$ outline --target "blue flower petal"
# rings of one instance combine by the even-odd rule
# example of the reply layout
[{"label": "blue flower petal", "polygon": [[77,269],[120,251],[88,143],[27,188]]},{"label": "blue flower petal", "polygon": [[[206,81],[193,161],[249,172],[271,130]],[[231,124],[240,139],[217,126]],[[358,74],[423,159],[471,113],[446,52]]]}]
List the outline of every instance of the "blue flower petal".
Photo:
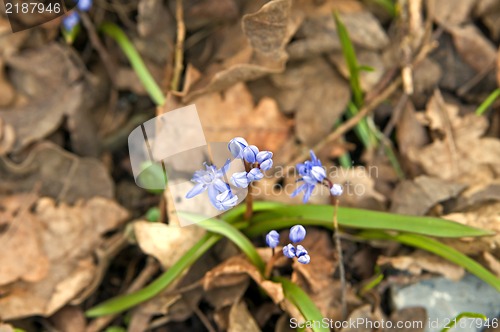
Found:
[{"label": "blue flower petal", "polygon": [[301,225],[294,225],[290,230],[289,237],[292,242],[292,243],[296,243],[300,242],[304,239],[306,235],[306,231],[304,227]]},{"label": "blue flower petal", "polygon": [[185,197],[189,199],[203,192],[207,189],[207,186],[204,184],[197,184],[187,193]]},{"label": "blue flower petal", "polygon": [[309,264],[310,262],[310,256],[308,254],[304,254],[306,255],[303,255],[299,257],[298,256],[298,261],[303,264]]},{"label": "blue flower petal", "polygon": [[288,245],[283,247],[283,252],[284,256],[288,257],[289,258],[294,258],[295,256],[296,249],[295,248],[292,244],[288,244]]},{"label": "blue flower petal", "polygon": [[280,235],[279,234],[276,230],[271,230],[266,236],[266,241],[267,245],[271,248],[275,248],[279,243],[280,239]]}]

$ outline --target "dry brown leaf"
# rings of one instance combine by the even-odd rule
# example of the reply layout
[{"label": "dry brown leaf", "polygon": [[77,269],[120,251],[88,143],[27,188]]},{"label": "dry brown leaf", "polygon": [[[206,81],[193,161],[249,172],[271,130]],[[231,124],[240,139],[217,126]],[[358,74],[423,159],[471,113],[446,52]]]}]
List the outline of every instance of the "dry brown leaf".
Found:
[{"label": "dry brown leaf", "polygon": [[379,307],[375,307],[373,311],[370,305],[364,305],[354,310],[347,319],[348,323],[349,321],[353,322],[358,320],[366,323],[364,324],[357,324],[353,327],[351,326],[341,329],[341,332],[373,332],[373,326],[383,326],[382,321],[387,320],[385,316]]},{"label": "dry brown leaf", "polygon": [[312,146],[329,133],[338,119],[344,111],[351,96],[348,84],[338,73],[334,71],[324,59],[317,57],[305,62],[290,66],[285,73],[271,76],[273,82],[280,90],[276,98],[279,104],[283,106],[285,112],[295,111],[296,126],[295,128],[297,136],[305,145]]},{"label": "dry brown leaf", "polygon": [[10,325],[8,324],[0,323],[0,332],[15,332],[14,328]]},{"label": "dry brown leaf", "polygon": [[207,291],[215,288],[226,287],[240,283],[245,279],[249,277],[255,281],[270,297],[275,303],[280,303],[284,298],[283,290],[280,284],[265,279],[257,268],[242,256],[234,256],[224,262],[206,273],[203,282],[204,289]]},{"label": "dry brown leaf", "polygon": [[380,210],[384,210],[386,205],[387,198],[375,189],[375,182],[380,176],[379,171],[381,167],[375,166],[366,167],[362,166],[358,166],[347,169],[340,167],[335,167],[327,168],[329,171],[329,177],[336,183],[342,184],[344,187],[344,194],[341,200],[341,204],[344,206],[350,206],[360,208]]},{"label": "dry brown leaf", "polygon": [[432,207],[438,203],[458,196],[466,186],[462,184],[444,180],[434,177],[420,176],[412,180],[405,180],[399,183],[392,195],[392,202],[390,211],[394,213],[412,215],[425,215]]},{"label": "dry brown leaf", "polygon": [[15,141],[15,134],[14,130],[12,126],[3,122],[2,118],[0,116],[0,156],[2,156],[8,153],[13,148]]},{"label": "dry brown leaf", "polygon": [[500,47],[497,53],[497,84],[500,88]]},{"label": "dry brown leaf", "polygon": [[14,89],[10,83],[6,80],[5,75],[4,66],[4,62],[1,56],[0,57],[0,107],[5,107],[11,104],[13,101],[15,97],[15,93]]},{"label": "dry brown leaf", "polygon": [[5,229],[0,235],[4,240],[2,243],[2,251],[7,254],[0,255],[0,285],[4,285],[19,280],[23,280],[29,282],[35,282],[45,277],[48,272],[49,266],[48,257],[43,251],[42,244],[40,240],[39,235],[43,230],[38,220],[30,212],[31,207],[36,202],[37,196],[32,195],[23,195],[2,197],[0,201],[0,217],[1,227]]},{"label": "dry brown leaf", "polygon": [[[64,203],[57,205],[53,199],[47,198],[40,198],[36,204],[34,211],[30,210],[23,214],[25,218],[16,218],[10,221],[9,227],[13,230],[12,234],[8,233],[8,241],[26,241],[26,233],[21,231],[14,231],[24,222],[29,218],[34,228],[37,232],[34,241],[39,243],[40,255],[44,255],[48,260],[48,270],[42,278],[37,278],[37,282],[18,281],[3,285],[0,289],[4,295],[0,300],[0,310],[3,319],[12,319],[35,315],[50,316],[80,293],[93,280],[96,267],[92,254],[102,241],[102,235],[114,229],[124,222],[128,216],[127,212],[113,201],[102,198],[94,198],[70,207]],[[3,252],[2,259],[20,259],[19,253],[15,251]],[[5,238],[6,234],[2,234],[0,237]],[[31,263],[36,266],[36,262]]]},{"label": "dry brown leaf", "polygon": [[459,240],[443,239],[444,243],[448,244],[466,254],[473,255],[478,255],[485,251],[496,251],[500,246],[500,215],[498,212],[500,208],[500,202],[497,201],[470,209],[466,212],[460,213],[454,213],[443,216],[443,218],[461,223],[470,226],[494,232],[495,235],[491,236],[476,238],[467,238]]},{"label": "dry brown leaf", "polygon": [[64,120],[64,116],[68,115],[68,126],[70,131],[73,147],[78,153],[86,155],[97,155],[98,146],[96,130],[88,113],[95,103],[104,96],[102,87],[92,90],[91,87],[95,80],[90,79],[90,74],[88,81],[82,80],[81,69],[72,57],[68,49],[56,43],[50,43],[43,47],[32,50],[27,50],[18,55],[7,57],[7,63],[10,69],[10,79],[17,90],[29,98],[29,103],[0,109],[0,117],[15,130],[16,140],[12,151],[17,152],[30,144],[47,136],[58,128]]},{"label": "dry brown leaf", "polygon": [[453,38],[454,45],[464,61],[478,72],[486,71],[494,62],[496,58],[496,49],[489,39],[487,39],[475,25],[470,24],[459,27],[453,27],[448,29]]},{"label": "dry brown leaf", "polygon": [[500,141],[494,138],[486,137],[481,137],[487,129],[488,123],[486,118],[470,113],[463,116],[458,116],[458,107],[452,104],[443,101],[440,93],[436,92],[428,104],[427,116],[430,121],[429,125],[445,134],[443,138],[436,138],[433,143],[420,149],[411,149],[408,153],[409,159],[421,166],[428,175],[447,180],[455,180],[461,183],[467,183],[468,177],[461,177],[465,174],[477,173],[484,167],[491,167],[497,171],[500,166]]},{"label": "dry brown leaf", "polygon": [[232,21],[236,19],[238,15],[238,4],[233,0],[190,0],[186,1],[183,1],[184,12],[186,28],[189,30],[197,30],[208,25],[219,24],[226,21]]},{"label": "dry brown leaf", "polygon": [[53,315],[50,320],[56,329],[60,331],[85,332],[86,328],[86,319],[82,308],[74,306],[65,306]]},{"label": "dry brown leaf", "polygon": [[0,177],[2,181],[0,185],[0,192],[26,192],[31,190],[36,184],[40,185],[40,194],[52,197],[64,202],[73,203],[80,199],[89,199],[95,196],[100,196],[112,199],[114,189],[112,179],[102,163],[96,159],[90,158],[80,158],[49,142],[42,142],[34,147],[26,158],[19,164],[14,163],[6,158],[0,157]]},{"label": "dry brown leaf", "polygon": [[433,19],[437,22],[441,24],[446,26],[453,25],[459,25],[468,21],[471,19],[470,14],[477,2],[482,2],[477,0],[444,1],[438,0],[426,0],[428,9],[433,15]]},{"label": "dry brown leaf", "polygon": [[252,97],[244,83],[239,83],[225,91],[223,94],[218,93],[214,93],[202,96],[193,101],[196,105],[203,127],[207,142],[226,142],[237,136],[245,137],[246,140],[257,146],[262,150],[270,150],[276,153],[279,149],[290,137],[291,121],[281,114],[275,101],[269,98],[264,98],[255,106]]},{"label": "dry brown leaf", "polygon": [[[313,55],[330,52],[335,50],[340,51],[341,47],[337,34],[335,25],[331,11],[322,16],[313,17],[306,19],[298,31],[294,41],[287,47],[287,51],[291,59],[302,59],[307,58]],[[345,25],[352,41],[357,46],[370,50],[380,50],[388,45],[389,40],[385,32],[376,18],[369,11],[354,11],[340,14],[340,18]]]},{"label": "dry brown leaf", "polygon": [[255,320],[250,313],[247,306],[244,301],[240,301],[233,304],[230,310],[229,317],[229,323],[227,331],[230,332],[259,332],[261,331],[257,324]]},{"label": "dry brown leaf", "polygon": [[154,223],[146,221],[137,221],[133,224],[135,236],[140,247],[145,253],[154,257],[159,260],[164,269],[168,269],[196,243],[201,238],[204,233],[203,229],[194,225],[182,227],[174,224],[170,224]]},{"label": "dry brown leaf", "polygon": [[297,13],[292,14],[291,7],[291,0],[274,0],[264,5],[257,13],[244,15],[242,20],[243,30],[247,39],[246,46],[240,47],[231,57],[226,58],[222,68],[216,63],[212,68],[208,68],[203,79],[193,85],[185,100],[190,101],[199,96],[211,92],[224,90],[239,82],[253,80],[271,73],[281,73],[285,68],[285,64],[288,58],[285,47],[302,21],[302,16]]},{"label": "dry brown leaf", "polygon": [[484,253],[483,251],[483,258],[487,266],[496,276],[500,278],[500,262],[496,257],[489,253],[490,252],[485,251]]},{"label": "dry brown leaf", "polygon": [[457,281],[461,279],[464,276],[465,272],[463,268],[442,258],[424,251],[416,251],[411,254],[402,256],[392,257],[378,256],[377,265],[390,265],[396,269],[410,273],[417,276],[421,275],[425,271],[442,275],[452,280]]}]

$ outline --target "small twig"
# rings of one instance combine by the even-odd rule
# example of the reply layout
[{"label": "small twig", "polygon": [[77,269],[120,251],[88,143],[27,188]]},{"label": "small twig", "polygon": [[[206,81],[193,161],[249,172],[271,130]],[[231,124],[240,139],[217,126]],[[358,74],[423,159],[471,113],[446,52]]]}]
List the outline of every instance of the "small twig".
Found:
[{"label": "small twig", "polygon": [[175,58],[174,71],[172,80],[171,85],[171,90],[175,91],[179,91],[180,79],[182,74],[183,68],[183,53],[184,41],[186,32],[185,27],[183,16],[183,7],[182,0],[176,0],[176,9],[177,31],[177,36],[175,54]]},{"label": "small twig", "polygon": [[347,288],[344,265],[342,249],[341,245],[341,241],[339,233],[338,220],[337,218],[339,201],[337,198],[333,197],[334,203],[334,211],[333,220],[334,232],[333,236],[337,253],[338,254],[339,262],[338,261],[341,286],[341,300],[342,320],[347,320]]},{"label": "small twig", "polygon": [[[248,190],[246,198],[246,209],[244,215],[244,219],[248,221],[252,218],[253,214],[253,201],[252,188],[252,184],[251,182],[248,186]],[[245,160],[244,165],[245,163],[245,169],[247,173],[251,170],[251,165],[247,162]]]},{"label": "small twig", "polygon": [[283,253],[282,251],[278,251],[275,255],[275,248],[272,248],[273,252],[273,254],[271,258],[267,261],[264,274],[265,278],[268,279],[270,278],[272,270],[276,262],[279,258],[283,257]]}]

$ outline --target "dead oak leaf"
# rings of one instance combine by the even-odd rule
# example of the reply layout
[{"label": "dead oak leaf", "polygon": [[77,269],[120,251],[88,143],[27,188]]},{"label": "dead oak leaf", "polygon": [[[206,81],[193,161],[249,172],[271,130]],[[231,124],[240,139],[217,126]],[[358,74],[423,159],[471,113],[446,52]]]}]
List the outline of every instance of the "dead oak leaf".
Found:
[{"label": "dead oak leaf", "polygon": [[2,181],[0,185],[0,192],[23,192],[31,190],[39,182],[41,195],[49,196],[69,203],[73,203],[80,199],[89,199],[95,196],[100,196],[109,198],[113,197],[114,186],[111,178],[103,164],[99,160],[92,158],[80,158],[75,155],[64,150],[52,143],[43,142],[36,145],[22,162],[18,164],[0,156],[0,177]]},{"label": "dead oak leaf", "polygon": [[291,121],[281,114],[275,101],[270,98],[262,98],[257,105],[254,105],[253,99],[245,84],[239,83],[234,86],[221,93],[214,93],[202,96],[193,101],[196,105],[203,127],[207,141],[212,142],[227,142],[234,137],[241,136],[262,150],[270,150],[275,152],[290,138]]},{"label": "dead oak leaf", "polygon": [[[50,316],[80,293],[92,281],[96,268],[92,255],[93,251],[102,243],[104,234],[114,229],[124,222],[128,216],[127,212],[115,202],[104,198],[93,198],[85,202],[81,201],[73,206],[62,204],[57,205],[53,199],[47,198],[41,198],[36,204],[34,211],[29,213],[32,223],[37,226],[38,231],[36,237],[40,244],[41,250],[48,260],[48,271],[44,277],[34,282],[18,281],[4,285],[0,287],[4,297],[0,298],[0,311],[3,319],[13,319],[35,315]],[[14,232],[10,238],[21,237],[25,241],[24,232]],[[15,251],[3,252],[3,256],[16,255]]]},{"label": "dead oak leaf", "polygon": [[435,138],[434,142],[421,148],[412,149],[408,151],[408,156],[411,161],[420,165],[426,174],[447,180],[456,180],[463,183],[462,175],[475,172],[486,166],[498,169],[500,162],[500,141],[494,138],[482,137],[488,126],[487,120],[483,117],[479,117],[472,113],[462,116],[458,115],[458,106],[443,101],[441,94],[437,91],[428,103],[426,114],[430,120],[429,126],[443,132],[440,137]]},{"label": "dead oak leaf", "polygon": [[40,224],[36,218],[30,213],[30,209],[37,199],[36,195],[30,194],[7,196],[1,197],[0,204],[0,227],[5,230],[0,232],[0,239],[3,239],[2,244],[2,250],[4,254],[0,255],[0,285],[4,285],[19,280],[23,280],[29,282],[35,282],[45,277],[48,272],[49,264],[47,255],[43,251],[42,244],[39,237],[39,233],[43,231]]},{"label": "dead oak leaf", "polygon": [[242,21],[242,28],[246,41],[240,41],[236,43],[246,45],[232,51],[236,53],[225,59],[222,68],[217,63],[207,69],[208,76],[193,84],[190,91],[183,100],[190,101],[199,96],[207,93],[224,90],[239,82],[253,80],[271,73],[279,73],[284,71],[288,55],[285,51],[285,47],[302,21],[301,13],[292,13],[291,6],[292,0],[275,0],[267,3],[255,13],[244,15]]},{"label": "dead oak leaf", "polygon": [[155,223],[144,221],[137,221],[133,224],[135,236],[140,247],[145,253],[151,255],[160,261],[163,268],[168,269],[176,262],[201,238],[204,233],[203,229],[194,225],[183,227],[171,224]]},{"label": "dead oak leaf", "polygon": [[405,180],[399,183],[392,195],[391,212],[394,213],[412,215],[425,215],[435,204],[458,196],[466,186],[462,184],[444,180],[435,177],[421,176],[411,180]]}]

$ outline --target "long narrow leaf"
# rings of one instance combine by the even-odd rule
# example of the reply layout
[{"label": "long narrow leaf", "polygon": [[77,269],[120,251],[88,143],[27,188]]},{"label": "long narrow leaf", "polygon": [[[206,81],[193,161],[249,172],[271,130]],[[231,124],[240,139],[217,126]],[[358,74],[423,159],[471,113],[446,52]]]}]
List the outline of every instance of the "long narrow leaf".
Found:
[{"label": "long narrow leaf", "polygon": [[482,115],[496,100],[496,99],[500,97],[500,89],[496,89],[485,99],[477,109],[475,113],[477,114],[475,115]]},{"label": "long narrow leaf", "polygon": [[144,87],[156,105],[160,106],[165,103],[165,97],[161,89],[154,79],[153,77],[144,63],[140,55],[122,29],[116,25],[111,23],[105,23],[100,26],[100,30],[115,40],[127,57]]},{"label": "long narrow leaf", "polygon": [[312,330],[316,332],[330,332],[329,328],[325,327],[323,323],[324,319],[321,313],[314,303],[304,291],[298,286],[286,278],[276,277],[274,280],[281,283],[283,288],[285,297],[296,306],[307,321],[311,322]]},{"label": "long narrow leaf", "polygon": [[[439,218],[431,217],[412,216],[395,214],[354,208],[340,207],[338,211],[338,220],[340,225],[344,227],[364,229],[390,230],[421,234],[431,236],[453,238],[491,235],[494,233],[484,230],[475,228],[451,221]],[[245,232],[250,236],[254,236],[263,233],[263,228],[267,228],[262,224],[271,224],[277,228],[280,224],[287,225],[285,227],[292,223],[300,223],[309,220],[318,222],[322,226],[328,227],[332,224],[333,210],[333,206],[323,205],[296,205],[290,206],[280,207],[260,213],[253,219],[250,228]]]},{"label": "long narrow leaf", "polygon": [[422,249],[433,253],[443,258],[460,266],[492,286],[498,291],[500,292],[500,279],[491,273],[481,265],[467,256],[456,250],[440,242],[425,236],[414,234],[403,234],[391,235],[384,232],[371,231],[367,231],[359,234],[360,237],[365,239],[392,240],[410,246]]},{"label": "long narrow leaf", "polygon": [[209,231],[226,237],[230,240],[242,250],[253,264],[262,272],[264,271],[265,264],[253,245],[247,237],[236,228],[232,225],[222,220],[218,219],[209,219],[197,222],[201,217],[196,215],[181,213],[185,216],[189,216],[189,218],[199,226]]},{"label": "long narrow leaf", "polygon": [[219,235],[211,234],[206,234],[187,252],[172,266],[157,279],[147,286],[136,292],[113,298],[98,305],[90,309],[85,313],[87,317],[97,317],[117,313],[133,307],[153,297],[158,294],[167,287],[174,281],[221,238]]}]

